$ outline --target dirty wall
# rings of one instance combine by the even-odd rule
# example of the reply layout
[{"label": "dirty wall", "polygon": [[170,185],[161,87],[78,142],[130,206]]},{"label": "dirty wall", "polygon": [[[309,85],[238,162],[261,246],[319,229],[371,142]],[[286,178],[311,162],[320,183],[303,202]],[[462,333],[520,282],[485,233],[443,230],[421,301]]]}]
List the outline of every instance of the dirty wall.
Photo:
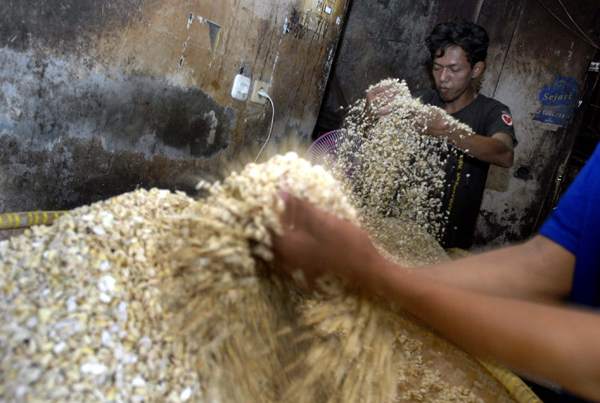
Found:
[{"label": "dirty wall", "polygon": [[[461,17],[479,23],[488,30],[491,41],[481,88],[482,94],[496,98],[511,107],[519,143],[515,151],[515,163],[510,169],[491,167],[476,232],[476,244],[497,245],[529,237],[543,217],[539,217],[541,205],[556,177],[557,158],[567,137],[577,134],[569,124],[577,108],[583,79],[593,54],[593,48],[569,31],[535,0],[461,0],[453,2],[430,0],[410,2],[398,0],[379,0],[374,2],[353,1],[333,71],[340,84],[339,90],[350,104],[363,96],[366,88],[384,78],[395,77],[405,79],[412,91],[434,88],[428,64],[429,56],[423,40],[437,23]],[[600,5],[594,0],[568,3],[567,7],[576,21],[590,36]],[[557,2],[542,1],[552,12],[570,21]],[[326,107],[336,108],[336,98],[331,90],[326,96]]]},{"label": "dirty wall", "polygon": [[0,212],[68,209],[140,187],[176,187],[181,178],[190,173],[201,175],[216,173],[248,150],[255,152],[267,138],[272,111],[271,106],[233,99],[230,92],[237,73],[267,83],[275,105],[274,138],[292,137],[308,140],[314,125],[340,33],[346,6],[345,0],[268,0],[226,0],[217,2],[202,0],[125,0],[117,2],[105,0],[0,0],[0,131]]}]

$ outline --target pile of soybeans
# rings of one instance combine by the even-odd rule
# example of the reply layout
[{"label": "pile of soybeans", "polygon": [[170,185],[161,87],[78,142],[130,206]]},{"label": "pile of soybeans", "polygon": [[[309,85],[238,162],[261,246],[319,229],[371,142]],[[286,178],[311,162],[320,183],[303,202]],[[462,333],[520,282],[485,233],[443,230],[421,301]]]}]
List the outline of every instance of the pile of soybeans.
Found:
[{"label": "pile of soybeans", "polygon": [[[446,255],[416,216],[389,214],[390,202],[395,200],[399,182],[368,196],[345,193],[344,186],[320,166],[313,166],[293,153],[276,156],[262,164],[250,164],[219,182],[202,185],[209,196],[197,202],[183,194],[160,190],[140,190],[73,210],[50,227],[34,227],[23,235],[0,242],[0,401],[11,402],[289,402],[372,403],[407,402],[513,402],[507,391],[470,356],[394,306],[361,294],[341,279],[323,276],[311,294],[304,294],[291,279],[281,277],[269,268],[272,257],[270,228],[278,229],[283,203],[274,196],[283,189],[343,219],[358,223],[359,216],[384,254],[407,267],[446,260]],[[386,168],[361,177],[363,189],[380,182]],[[365,157],[391,144],[382,137],[381,143],[363,148]],[[363,220],[367,205],[380,205],[378,212]],[[357,213],[350,200],[359,201]],[[414,203],[424,207],[425,198]]]},{"label": "pile of soybeans", "polygon": [[[448,212],[442,209],[444,196],[448,197],[452,191],[452,183],[446,183],[446,165],[450,154],[461,159],[463,152],[444,139],[423,134],[427,128],[426,121],[435,114],[442,117],[449,133],[460,128],[470,135],[473,129],[458,121],[435,106],[425,105],[413,98],[405,82],[394,79],[388,79],[370,87],[368,91],[378,88],[387,88],[386,92],[367,107],[366,99],[358,100],[350,110],[345,123],[344,134],[338,142],[337,167],[343,167],[336,177],[342,179],[353,204],[368,223],[382,217],[395,217],[410,221],[439,239],[443,235],[444,225]],[[345,180],[349,166],[353,168],[350,180]]]},{"label": "pile of soybeans", "polygon": [[34,227],[24,235],[0,243],[0,400],[8,402],[98,402],[274,402],[511,401],[508,394],[486,371],[462,351],[383,302],[372,300],[347,288],[339,279],[323,278],[314,294],[304,295],[289,280],[282,280],[268,269],[270,238],[267,226],[277,227],[281,204],[272,197],[282,188],[335,215],[356,222],[356,213],[331,175],[290,153],[260,165],[250,164],[241,172],[208,186],[209,198],[199,201],[163,190],[140,190],[75,210],[50,227]]}]

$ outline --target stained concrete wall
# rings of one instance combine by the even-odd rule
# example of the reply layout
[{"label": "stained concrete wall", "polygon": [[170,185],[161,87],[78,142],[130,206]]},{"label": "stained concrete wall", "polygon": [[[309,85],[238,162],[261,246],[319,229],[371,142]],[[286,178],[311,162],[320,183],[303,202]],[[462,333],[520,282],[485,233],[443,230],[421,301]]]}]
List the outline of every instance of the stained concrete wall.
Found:
[{"label": "stained concrete wall", "polygon": [[278,138],[290,136],[308,139],[313,128],[337,44],[346,8],[346,0],[227,0],[216,2],[204,0],[125,0],[118,2],[102,0],[0,0],[0,124],[0,212],[42,209],[67,209],[140,187],[174,187],[181,175],[187,173],[208,174],[217,172],[249,149],[256,150],[266,139],[272,112],[270,106],[235,100],[230,94],[235,75],[239,73],[270,84],[275,107],[274,137]]},{"label": "stained concrete wall", "polygon": [[[534,0],[461,0],[453,2],[426,0],[411,2],[396,0],[379,0],[374,2],[354,1],[349,11],[347,23],[334,68],[344,95],[350,103],[362,97],[367,86],[389,77],[398,77],[406,80],[412,91],[434,87],[428,65],[429,56],[423,40],[437,23],[457,18],[462,18],[477,22],[488,29],[491,40],[486,69],[481,83],[481,92],[507,104],[512,110],[519,144],[515,151],[515,163],[511,169],[491,168],[476,231],[476,244],[495,245],[530,237],[539,219],[540,208],[556,175],[557,157],[566,137],[575,134],[566,126],[543,124],[532,119],[541,107],[539,96],[544,87],[550,87],[558,75],[582,80],[589,64],[593,48],[573,35]],[[590,32],[594,24],[592,20],[599,6],[595,0],[586,0],[567,5],[576,20]],[[517,170],[524,166],[529,167],[529,173],[522,178],[515,177]],[[560,15],[562,11],[559,5],[553,5],[552,11]]]},{"label": "stained concrete wall", "polygon": [[[593,48],[570,32],[536,2],[524,1],[506,54],[497,84],[484,85],[482,91],[486,94],[505,101],[511,107],[520,142],[515,151],[515,163],[510,169],[492,168],[488,180],[477,228],[477,243],[492,246],[529,237],[546,218],[540,216],[540,209],[551,188],[556,180],[556,166],[565,162],[558,159],[567,137],[576,135],[568,125],[558,125],[543,123],[533,118],[542,108],[540,93],[546,88],[551,88],[557,76],[579,79],[580,95],[582,83],[593,54]],[[596,1],[584,1],[569,4],[569,10],[583,28],[591,27],[593,15],[600,7]],[[529,173],[521,178],[517,173],[520,168],[529,168]],[[552,9],[559,16],[561,9]]]}]

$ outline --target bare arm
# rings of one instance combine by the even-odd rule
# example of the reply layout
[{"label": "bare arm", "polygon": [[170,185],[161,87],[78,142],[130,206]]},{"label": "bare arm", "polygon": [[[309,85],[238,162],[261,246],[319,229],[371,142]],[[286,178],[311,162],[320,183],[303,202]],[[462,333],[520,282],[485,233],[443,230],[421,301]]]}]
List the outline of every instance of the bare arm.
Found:
[{"label": "bare arm", "polygon": [[447,135],[446,138],[457,147],[478,159],[501,167],[508,168],[512,166],[514,158],[513,141],[510,135],[502,132],[496,133],[491,137],[487,137],[475,134],[461,137],[460,130]]},{"label": "bare arm", "polygon": [[509,134],[501,132],[493,134],[490,138],[476,134],[469,134],[461,129],[454,130],[450,128],[445,119],[435,110],[431,109],[430,114],[424,118],[426,123],[424,133],[431,136],[445,139],[453,144],[460,149],[480,160],[505,168],[512,166],[514,158],[513,139]]},{"label": "bare arm", "polygon": [[439,282],[473,291],[477,291],[492,295],[554,303],[564,301],[570,294],[575,263],[575,256],[561,246],[541,235],[537,235],[528,242],[521,244],[462,259],[436,266],[414,269]]},{"label": "bare arm", "polygon": [[[600,333],[600,315],[504,297],[498,295],[520,296],[532,294],[539,299],[549,299],[566,294],[569,287],[562,284],[572,271],[573,256],[551,246],[552,240],[539,237],[523,245],[501,251],[484,254],[460,261],[421,270],[409,271],[393,264],[379,255],[364,232],[355,226],[319,211],[306,202],[288,197],[282,222],[287,229],[283,236],[274,238],[275,265],[282,269],[301,268],[310,276],[317,276],[326,271],[346,277],[370,291],[384,296],[428,323],[467,350],[476,354],[490,355],[527,372],[561,384],[564,388],[588,398],[600,401],[600,344],[596,341]],[[543,271],[543,265],[569,265],[564,270],[553,268],[548,280],[543,276],[528,275],[517,280],[511,276],[528,270]],[[508,284],[503,284],[504,289],[495,289],[494,285],[506,280],[510,278],[521,291],[514,294]],[[480,270],[481,277],[473,276],[474,270]],[[502,273],[495,277],[494,270]],[[546,287],[538,285],[547,281]],[[475,289],[492,294],[473,291]]]},{"label": "bare arm", "polygon": [[379,261],[369,277],[369,287],[399,304],[404,309],[417,316],[472,353],[493,356],[516,368],[558,383],[566,389],[590,399],[600,400],[600,345],[597,341],[600,331],[600,316],[594,313],[561,308],[518,300],[492,296],[451,287],[431,281],[416,271],[411,274],[386,261]]}]

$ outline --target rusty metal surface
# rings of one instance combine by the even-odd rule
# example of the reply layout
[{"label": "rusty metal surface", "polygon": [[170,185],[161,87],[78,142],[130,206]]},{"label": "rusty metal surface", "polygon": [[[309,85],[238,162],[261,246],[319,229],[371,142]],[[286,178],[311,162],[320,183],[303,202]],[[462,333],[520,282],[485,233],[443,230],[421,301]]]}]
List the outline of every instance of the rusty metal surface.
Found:
[{"label": "rusty metal surface", "polygon": [[270,94],[276,105],[274,136],[309,137],[315,122],[337,43],[346,5],[346,0],[329,0],[332,14],[324,15],[316,9],[316,2],[300,0],[249,0],[212,2],[205,0],[127,0],[119,2],[83,0],[62,0],[22,1],[0,0],[4,13],[0,21],[0,142],[6,151],[0,158],[0,212],[28,209],[65,209],[140,186],[167,185],[180,174],[193,170],[200,174],[216,172],[249,148],[256,148],[266,139],[271,113],[270,106],[234,100],[230,94],[235,75],[240,72],[253,79],[271,83]]}]

